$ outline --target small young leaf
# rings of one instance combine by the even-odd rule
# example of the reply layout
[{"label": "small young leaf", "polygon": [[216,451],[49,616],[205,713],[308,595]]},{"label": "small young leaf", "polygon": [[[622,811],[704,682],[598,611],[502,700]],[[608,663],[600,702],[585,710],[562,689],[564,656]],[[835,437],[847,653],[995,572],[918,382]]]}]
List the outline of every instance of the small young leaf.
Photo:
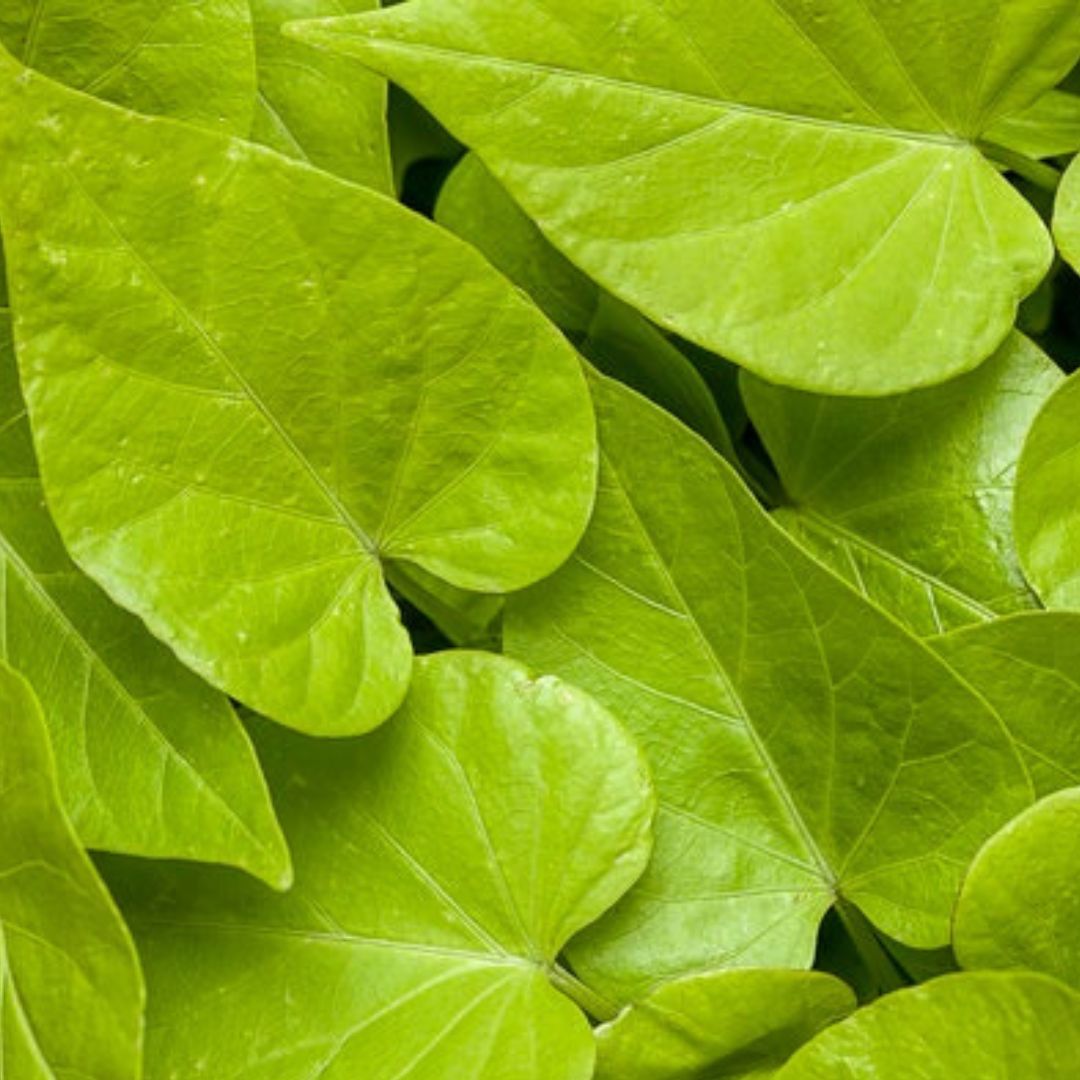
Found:
[{"label": "small young leaf", "polygon": [[952,1080],[1074,1080],[1080,1055],[1080,996],[1056,981],[1038,974],[967,973],[945,977],[883,998],[828,1029],[799,1051],[777,1075],[777,1080]]},{"label": "small young leaf", "polygon": [[951,910],[966,866],[982,842],[1031,798],[1019,759],[993,713],[926,648],[797,547],[763,512],[727,465],[698,438],[640,398],[608,380],[593,381],[600,422],[602,463],[597,510],[578,552],[557,575],[509,601],[504,630],[507,651],[590,690],[616,713],[643,743],[655,773],[660,801],[656,854],[641,884],[613,913],[573,945],[570,956],[583,976],[628,998],[659,980],[704,968],[809,965],[820,919],[838,897],[858,906],[884,932],[907,944],[929,949],[948,942]]},{"label": "small young leaf", "polygon": [[973,373],[941,386],[885,400],[827,398],[771,386],[753,377],[742,379],[746,404],[778,471],[790,504],[777,511],[777,520],[818,557],[919,635],[926,636],[1036,605],[1013,549],[1012,516],[1014,479],[1023,441],[1041,405],[1063,379],[1058,368],[1031,342],[1016,334],[999,353]]},{"label": "small young leaf", "polygon": [[500,657],[457,652],[421,659],[403,710],[370,738],[331,746],[268,729],[260,741],[296,860],[297,882],[293,892],[279,898],[234,875],[137,864],[116,867],[113,877],[141,948],[150,989],[147,1060],[151,1076],[188,1075],[195,1055],[205,1076],[361,1077],[366,1080],[441,1080],[457,1074],[475,1080],[588,1080],[593,1071],[594,1041],[583,1013],[558,990],[580,988],[556,960],[567,939],[613,904],[640,874],[648,858],[654,802],[644,763],[635,745],[607,713],[583,693],[551,678],[532,679],[521,666]]},{"label": "small young leaf", "polygon": [[0,1073],[12,1080],[48,1080],[71,1077],[92,1080],[136,1080],[141,1074],[143,986],[134,947],[119,915],[61,808],[45,726],[37,702],[25,681],[8,666],[0,664],[0,875]]},{"label": "small young leaf", "polygon": [[700,1080],[704,1077],[751,1078],[762,1080],[773,1075],[792,1053],[824,1028],[854,1011],[856,1001],[850,989],[840,981],[822,973],[774,970],[731,970],[688,977],[664,984],[640,1002],[631,1005],[615,1021],[597,1029],[597,1080]]},{"label": "small young leaf", "polygon": [[1076,934],[1080,919],[1080,788],[1071,788],[1051,795],[1016,818],[987,843],[973,863],[960,896],[955,917],[954,948],[964,968],[1027,969],[1053,976],[1080,989],[1080,940]]},{"label": "small young leaf", "polygon": [[932,0],[726,0],[659,4],[651,0],[413,0],[380,13],[298,24],[293,33],[360,59],[404,86],[474,150],[556,245],[607,288],[664,326],[779,383],[828,393],[887,394],[943,381],[973,368],[995,351],[1013,326],[1018,303],[1034,290],[1051,265],[1052,246],[1040,219],[980,153],[979,141],[998,119],[1018,111],[1055,86],[1080,56],[1080,9],[1073,0],[965,0],[961,9]]},{"label": "small young leaf", "polygon": [[211,682],[276,720],[319,734],[357,733],[383,721],[403,699],[412,653],[381,573],[383,560],[411,562],[461,588],[495,593],[520,588],[554,570],[571,553],[588,519],[595,481],[595,425],[578,357],[555,330],[470,248],[383,197],[257,147],[166,121],[137,116],[64,89],[4,59],[0,67],[0,195],[20,366],[50,508],[75,560]]}]

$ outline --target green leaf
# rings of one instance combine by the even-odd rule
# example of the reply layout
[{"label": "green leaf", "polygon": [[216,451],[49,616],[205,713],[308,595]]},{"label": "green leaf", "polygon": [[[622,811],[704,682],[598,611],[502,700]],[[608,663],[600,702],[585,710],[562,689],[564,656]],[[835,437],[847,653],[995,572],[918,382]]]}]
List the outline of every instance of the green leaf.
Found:
[{"label": "green leaf", "polygon": [[828,1025],[848,1015],[856,1007],[852,991],[838,980],[821,973],[771,970],[719,971],[665,983],[642,1001],[627,1008],[617,1020],[597,1030],[598,1056],[597,1080],[701,1080],[706,1077],[771,1077],[793,1052]]},{"label": "green leaf", "polygon": [[775,387],[750,377],[742,380],[747,407],[778,470],[789,502],[776,518],[819,558],[923,637],[1035,605],[1014,551],[1012,531],[1013,484],[1023,441],[1041,405],[1062,380],[1061,372],[1037,347],[1017,334],[997,355],[973,373],[941,386],[886,400],[826,398]]},{"label": "green leaf", "polygon": [[988,132],[988,139],[1030,158],[1039,159],[1071,154],[1080,149],[1080,95],[1052,89],[1027,108],[998,120]]},{"label": "green leaf", "polygon": [[961,963],[965,968],[1024,969],[1046,973],[1080,989],[1080,944],[1076,931],[1080,918],[1080,788],[1072,788],[1051,795],[1012,821],[983,847],[972,865],[962,891],[955,916],[954,947]]},{"label": "green leaf", "polygon": [[664,977],[722,966],[809,966],[819,921],[837,898],[860,908],[884,932],[910,945],[929,949],[949,941],[949,915],[965,868],[980,844],[1030,798],[1017,756],[991,712],[926,648],[803,552],[761,510],[727,465],[693,434],[625,389],[599,379],[593,384],[601,430],[602,468],[596,512],[578,552],[562,571],[509,603],[505,627],[506,651],[583,686],[611,708],[643,743],[655,774],[660,800],[656,854],[641,884],[616,911],[576,944],[570,955],[583,976],[628,997]]},{"label": "green leaf", "polygon": [[0,66],[0,196],[20,367],[49,505],[72,556],[120,603],[134,611],[195,670],[259,712],[315,734],[352,734],[380,724],[400,704],[410,674],[411,648],[383,579],[383,562],[408,561],[460,588],[495,593],[522,587],[553,571],[571,553],[588,519],[595,480],[595,422],[578,358],[552,326],[473,251],[385,198],[255,146],[115,109],[57,86],[5,60]]},{"label": "green leaf", "polygon": [[454,653],[421,659],[404,709],[371,738],[331,746],[268,730],[261,741],[297,864],[295,890],[279,898],[246,881],[207,869],[199,873],[143,864],[118,867],[113,876],[140,946],[150,988],[147,1060],[151,1076],[188,1075],[196,1057],[203,1075],[433,1080],[464,1074],[476,1080],[588,1080],[593,1070],[594,1042],[584,1014],[558,990],[589,996],[556,960],[567,938],[606,910],[639,875],[648,858],[654,801],[643,761],[635,745],[603,709],[581,692],[552,678],[532,679],[519,664],[484,654]]},{"label": "green leaf", "polygon": [[374,10],[379,0],[250,0],[255,32],[259,85],[253,130],[254,139],[281,152],[342,177],[392,194],[393,190],[386,112],[386,82],[366,71],[357,61],[311,48],[281,34],[281,26],[289,20]]},{"label": "green leaf", "polygon": [[1080,270],[1080,158],[1076,158],[1066,172],[1058,193],[1054,213],[1054,231],[1059,250],[1066,260],[1076,269]]},{"label": "green leaf", "polygon": [[1076,482],[1080,471],[1080,379],[1074,374],[1068,378],[1046,402],[1031,427],[1019,462],[1015,498],[1015,523],[1016,545],[1025,574],[1045,605],[1052,608],[1080,608],[1080,500]]},{"label": "green leaf", "polygon": [[28,66],[85,93],[143,112],[170,116],[244,136],[251,128],[256,95],[252,17],[246,0],[7,0],[0,12],[0,44]]},{"label": "green leaf", "polygon": [[998,119],[1024,108],[1056,84],[1080,56],[1080,10],[1072,0],[971,0],[945,10],[937,0],[733,0],[658,4],[653,0],[415,0],[382,13],[299,24],[291,33],[358,58],[406,87],[475,151],[556,245],[595,279],[660,324],[777,382],[829,393],[879,395],[936,383],[975,367],[1000,345],[1013,324],[1019,301],[1034,290],[1050,266],[1053,251],[1040,219],[980,153],[979,141]]},{"label": "green leaf", "polygon": [[141,1056],[143,989],[136,952],[119,914],[78,841],[61,807],[47,735],[41,711],[28,684],[10,668],[0,663],[0,889],[0,1072],[10,1080],[51,1080],[70,1077],[91,1080],[134,1080],[141,1075]]},{"label": "green leaf", "polygon": [[974,973],[948,976],[922,986],[887,996],[827,1030],[796,1054],[778,1075],[778,1080],[951,1080],[963,1077],[991,1080],[1073,1080],[1080,1055],[1080,996],[1054,980],[1035,974]]}]

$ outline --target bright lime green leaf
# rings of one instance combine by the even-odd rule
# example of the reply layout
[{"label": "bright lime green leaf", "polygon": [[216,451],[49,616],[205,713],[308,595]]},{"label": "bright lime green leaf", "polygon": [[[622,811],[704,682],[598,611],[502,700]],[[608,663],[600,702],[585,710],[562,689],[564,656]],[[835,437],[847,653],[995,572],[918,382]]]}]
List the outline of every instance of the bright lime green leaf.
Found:
[{"label": "bright lime green leaf", "polygon": [[69,559],[45,508],[11,346],[9,316],[0,310],[0,655],[26,676],[42,701],[56,757],[61,792],[71,821],[87,846],[141,855],[224,862],[242,867],[279,886],[289,883],[289,859],[252,747],[226,699],[184,668],[135,618],[115,606]]},{"label": "bright lime green leaf", "polygon": [[960,6],[933,0],[589,0],[413,0],[382,13],[300,24],[292,33],[358,58],[405,86],[479,155],[559,248],[604,285],[662,325],[777,382],[830,393],[884,394],[939,382],[976,366],[999,346],[1012,326],[1019,301],[1033,291],[1051,264],[1052,247],[1038,216],[983,157],[977,142],[998,119],[1023,109],[1056,84],[1080,56],[1080,9],[1073,0],[967,0]]},{"label": "bright lime green leaf", "polygon": [[1035,605],[1013,549],[1012,514],[1015,471],[1025,437],[1041,405],[1063,379],[1058,368],[1034,345],[1017,335],[993,358],[973,373],[942,386],[886,400],[827,398],[775,387],[750,377],[742,382],[748,409],[779,472],[790,503],[776,514],[779,521],[828,565],[920,635],[929,635]]},{"label": "bright lime green leaf", "polygon": [[778,1076],[778,1080],[976,1080],[1074,1080],[1080,1055],[1080,996],[1052,979],[1036,974],[975,973],[948,976],[919,987],[887,996],[827,1030],[796,1054]]},{"label": "bright lime green leaf", "polygon": [[366,71],[356,60],[321,52],[282,35],[281,26],[289,20],[374,10],[379,0],[250,0],[256,38],[259,87],[253,131],[255,139],[281,152],[347,179],[391,193],[393,189],[386,115],[386,82]]},{"label": "bright lime green leaf", "polygon": [[125,926],[68,821],[61,806],[44,720],[29,685],[11,669],[0,663],[0,956],[0,1073],[8,1080],[133,1080],[141,1075],[143,986],[135,951]]},{"label": "bright lime green leaf", "polygon": [[417,567],[402,563],[388,568],[388,579],[392,587],[411,604],[428,617],[445,637],[454,644],[463,647],[489,648],[497,652],[500,635],[500,620],[504,605],[504,597],[492,594],[474,593],[455,588]]},{"label": "bright lime green leaf", "polygon": [[1077,158],[1067,171],[1058,193],[1054,216],[1054,230],[1060,252],[1075,268],[1080,269],[1080,158]]},{"label": "bright lime green leaf", "polygon": [[136,612],[200,674],[259,711],[316,734],[346,734],[376,726],[398,706],[408,683],[412,651],[380,572],[384,560],[411,562],[461,588],[492,593],[520,588],[554,570],[573,549],[585,525],[594,493],[595,439],[591,406],[578,358],[553,328],[472,250],[385,198],[254,146],[112,108],[48,82],[6,60],[0,72],[0,194],[20,367],[51,509],[72,555],[120,603]]},{"label": "bright lime green leaf", "polygon": [[1041,599],[1050,608],[1080,608],[1080,489],[1076,483],[1080,472],[1080,379],[1074,374],[1050,397],[1033,423],[1021,455],[1016,482],[1015,515],[1016,542],[1024,572]]},{"label": "bright lime green leaf", "polygon": [[628,1008],[616,1021],[597,1030],[598,1054],[597,1080],[701,1080],[706,1077],[755,1078],[759,1080],[772,1076],[794,1051],[828,1025],[846,1016],[856,1007],[852,991],[839,980],[820,973],[771,970],[722,971],[667,982],[642,1001]]},{"label": "bright lime green leaf", "polygon": [[635,311],[595,285],[558,252],[524,214],[475,155],[468,155],[453,171],[443,189],[436,210],[436,220],[473,244],[498,268],[525,291],[601,370],[638,390],[687,423],[732,461],[736,458],[731,439],[709,387],[692,363],[659,331]]},{"label": "bright lime green leaf", "polygon": [[242,135],[250,130],[256,98],[256,82],[252,22],[247,0],[5,0],[0,11],[0,43],[25,64],[83,92],[142,112],[167,115]]},{"label": "bright lime green leaf", "polygon": [[616,384],[597,379],[593,391],[600,418],[602,465],[596,514],[577,553],[561,572],[509,603],[505,628],[507,651],[590,690],[622,719],[647,749],[661,800],[655,856],[641,884],[617,910],[576,944],[571,957],[584,976],[629,996],[665,977],[721,966],[804,966],[812,959],[818,923],[838,896],[861,908],[885,934],[925,949],[947,943],[951,908],[965,868],[980,844],[1030,798],[1019,761],[992,713],[921,644],[794,545],[769,519],[723,461],[678,423]]},{"label": "bright lime green leaf", "polygon": [[1080,919],[1080,788],[1071,788],[1050,796],[1015,819],[989,841],[976,858],[962,890],[955,917],[954,946],[961,964],[966,968],[1027,969],[1052,975],[1080,989],[1080,938],[1076,935]]},{"label": "bright lime green leaf", "polygon": [[930,642],[951,667],[991,705],[1012,735],[1032,781],[1036,795],[1042,796],[1066,787],[1080,785],[1080,663],[1080,615],[1064,612],[1031,612],[956,631]]},{"label": "bright lime green leaf", "polygon": [[1071,154],[1080,149],[1080,95],[1052,89],[1027,108],[997,121],[987,134],[989,140],[1032,158],[1045,158]]},{"label": "bright lime green leaf", "polygon": [[454,653],[420,660],[404,710],[370,738],[332,746],[269,730],[261,742],[298,868],[294,891],[279,898],[234,875],[135,865],[116,868],[117,889],[139,942],[151,991],[147,1059],[150,1076],[176,1076],[408,1080],[588,1080],[593,1071],[593,1039],[585,1016],[559,989],[588,1000],[591,996],[556,961],[566,939],[604,912],[639,876],[648,858],[654,801],[643,761],[635,745],[605,711],[581,692],[549,677],[536,679],[510,660],[477,653]]}]

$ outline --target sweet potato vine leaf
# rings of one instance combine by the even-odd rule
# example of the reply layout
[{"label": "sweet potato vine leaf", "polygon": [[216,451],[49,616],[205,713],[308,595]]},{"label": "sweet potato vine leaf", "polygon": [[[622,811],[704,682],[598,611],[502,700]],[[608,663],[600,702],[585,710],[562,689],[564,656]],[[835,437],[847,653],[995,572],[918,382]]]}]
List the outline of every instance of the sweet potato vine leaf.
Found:
[{"label": "sweet potato vine leaf", "polygon": [[436,1080],[464,1074],[475,1080],[589,1080],[595,1051],[586,1017],[571,998],[593,1004],[592,996],[557,960],[565,941],[611,906],[639,875],[648,859],[654,800],[643,760],[634,743],[606,712],[583,693],[550,677],[534,679],[516,662],[480,653],[450,653],[420,660],[404,709],[376,733],[348,744],[328,745],[269,728],[259,740],[296,860],[297,886],[283,897],[223,871],[174,869],[146,864],[113,865],[111,875],[140,947],[150,990],[147,1060],[151,1076],[190,1075],[194,1056],[201,1075]]},{"label": "sweet potato vine leaf", "polygon": [[764,970],[730,970],[683,978],[666,983],[640,1002],[628,1007],[616,1020],[597,1029],[598,1056],[596,1080],[700,1080],[707,1077],[764,1079],[773,1075],[792,1053],[826,1026],[850,1014],[856,1006],[852,991],[837,979],[819,972]]},{"label": "sweet potato vine leaf", "polygon": [[998,121],[988,133],[989,140],[1035,159],[1053,157],[1075,153],[1080,147],[1080,95],[1052,89],[1027,108]]},{"label": "sweet potato vine leaf", "polygon": [[72,1076],[92,1080],[136,1080],[141,1074],[143,986],[133,943],[112,901],[81,846],[61,807],[45,725],[30,687],[10,668],[0,663],[0,907],[0,1073],[15,1080],[50,1080]]},{"label": "sweet potato vine leaf", "polygon": [[1025,437],[1042,404],[1063,379],[1058,368],[1031,342],[1017,334],[990,360],[974,372],[944,385],[888,399],[838,399],[775,387],[752,377],[742,379],[747,408],[778,470],[788,501],[775,516],[801,543],[920,636],[931,635],[1038,604],[1022,574],[1013,541],[1013,499],[1016,468]]},{"label": "sweet potato vine leaf", "polygon": [[876,395],[937,383],[976,366],[1000,345],[1013,324],[1018,302],[1036,287],[1052,262],[1051,242],[1038,216],[985,159],[981,139],[997,120],[1029,105],[1064,76],[1080,56],[1080,10],[1073,0],[966,0],[961,6],[933,0],[589,0],[412,0],[381,13],[298,24],[292,33],[358,58],[406,87],[475,151],[558,247],[605,286],[664,326],[779,383],[831,393]]},{"label": "sweet potato vine leaf", "polygon": [[588,393],[577,355],[527,301],[467,246],[381,196],[256,146],[112,107],[54,84],[4,57],[0,63],[0,199],[20,369],[50,508],[75,560],[211,682],[281,722],[320,734],[356,733],[386,720],[403,698],[411,667],[411,647],[383,578],[383,562],[409,561],[461,588],[497,592],[523,587],[555,569],[571,553],[588,519],[595,482],[595,431]]},{"label": "sweet potato vine leaf", "polygon": [[1080,944],[1076,934],[1080,910],[1080,788],[1070,788],[1048,797],[1011,822],[985,845],[974,862],[962,890],[955,917],[954,946],[961,964],[966,968],[1028,969],[1054,976],[1080,989]]},{"label": "sweet potato vine leaf", "polygon": [[576,941],[569,953],[579,972],[608,991],[630,997],[663,978],[721,966],[809,966],[819,921],[834,902],[864,912],[882,931],[909,945],[930,949],[948,942],[950,912],[968,861],[984,840],[1030,799],[1030,790],[1010,738],[988,707],[921,644],[795,545],[764,513],[728,466],[697,437],[638,396],[606,379],[594,381],[603,455],[595,516],[576,555],[558,574],[510,601],[503,630],[507,652],[583,686],[616,712],[643,744],[653,768],[660,800],[656,853],[644,878],[615,912]]},{"label": "sweet potato vine leaf", "polygon": [[949,976],[885,997],[830,1028],[797,1053],[777,1075],[777,1080],[879,1080],[955,1080],[959,1077],[978,1077],[982,1080],[1073,1080],[1080,1055],[1080,996],[1055,980],[1032,973],[974,973]]}]

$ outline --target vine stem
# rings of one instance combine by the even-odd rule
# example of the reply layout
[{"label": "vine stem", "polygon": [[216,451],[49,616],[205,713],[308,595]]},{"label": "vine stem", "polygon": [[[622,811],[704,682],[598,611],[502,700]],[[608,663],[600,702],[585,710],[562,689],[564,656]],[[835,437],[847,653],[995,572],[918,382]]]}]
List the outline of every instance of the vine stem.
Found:
[{"label": "vine stem", "polygon": [[614,1020],[620,1012],[619,1007],[581,982],[578,978],[557,963],[548,969],[549,978],[553,986],[580,1006],[594,1021],[605,1023]]},{"label": "vine stem", "polygon": [[893,959],[882,945],[869,922],[859,909],[843,898],[836,903],[837,914],[880,993],[888,993],[910,985]]},{"label": "vine stem", "polygon": [[980,141],[978,146],[989,158],[1025,179],[1041,189],[1055,194],[1062,180],[1062,173],[1054,167],[1011,149],[989,141]]}]

